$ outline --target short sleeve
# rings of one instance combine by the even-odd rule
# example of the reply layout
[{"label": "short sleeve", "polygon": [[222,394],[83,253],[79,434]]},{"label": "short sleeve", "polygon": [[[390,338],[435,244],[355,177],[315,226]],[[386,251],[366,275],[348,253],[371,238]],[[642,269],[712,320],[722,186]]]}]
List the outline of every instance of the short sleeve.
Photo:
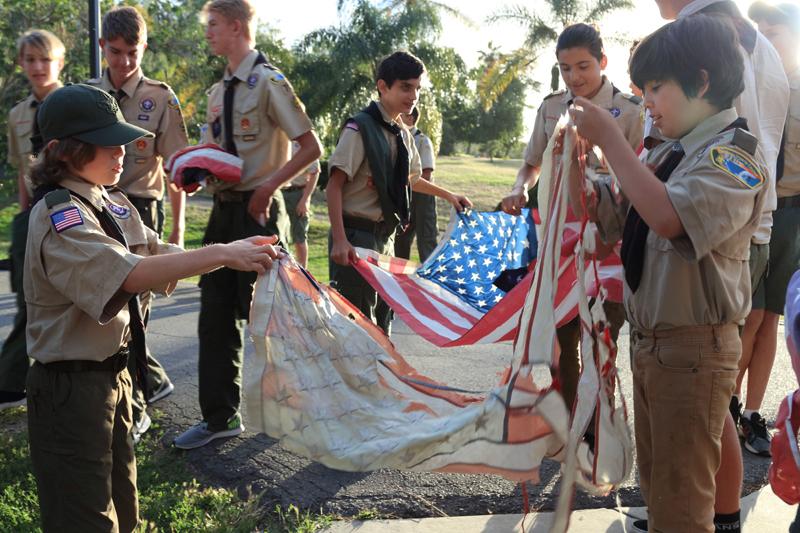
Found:
[{"label": "short sleeve", "polygon": [[755,162],[747,153],[733,146],[718,145],[713,147],[703,154],[697,165],[684,174],[672,177],[666,184],[667,192],[687,235],[672,241],[678,252],[687,260],[699,260],[744,228],[751,220],[759,218],[759,201],[765,186],[766,170]]},{"label": "short sleeve", "polygon": [[543,155],[547,146],[548,140],[547,134],[545,128],[545,120],[544,115],[545,107],[544,102],[538,109],[533,131],[525,150],[523,157],[524,161],[529,165],[535,167],[540,167],[543,159]]},{"label": "short sleeve", "polygon": [[[51,228],[42,241],[40,251],[45,271],[51,285],[84,312],[100,323],[105,323],[118,313],[127,303],[130,298],[121,288],[127,277],[143,257],[131,253],[122,245],[104,233],[91,228],[87,221],[83,224],[69,228],[59,233]],[[92,216],[81,211],[82,217]]]},{"label": "short sleeve", "polygon": [[329,169],[338,168],[346,174],[349,180],[353,179],[364,161],[365,156],[365,152],[362,140],[357,125],[353,122],[348,122],[343,129],[336,147],[329,160]]},{"label": "short sleeve", "polygon": [[267,111],[268,116],[277,123],[290,139],[295,139],[314,128],[306,114],[302,103],[295,93],[291,85],[284,75],[276,71],[271,71],[267,85],[269,89],[269,103]]},{"label": "short sleeve", "polygon": [[435,170],[435,165],[434,150],[432,142],[427,136],[421,136],[420,142],[416,144],[420,155],[421,167],[424,171],[426,169]]},{"label": "short sleeve", "polygon": [[407,144],[409,151],[409,182],[412,186],[421,178],[422,168],[420,153],[414,140],[411,138]]},{"label": "short sleeve", "polygon": [[166,160],[179,150],[185,148],[188,144],[188,140],[186,128],[179,100],[172,90],[168,89],[168,99],[166,108],[162,114],[161,121],[156,141],[156,148],[158,153]]}]

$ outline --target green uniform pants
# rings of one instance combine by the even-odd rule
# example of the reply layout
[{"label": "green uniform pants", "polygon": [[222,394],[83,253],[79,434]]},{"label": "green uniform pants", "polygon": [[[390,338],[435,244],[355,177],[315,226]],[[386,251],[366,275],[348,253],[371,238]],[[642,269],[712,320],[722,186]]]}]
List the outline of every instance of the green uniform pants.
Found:
[{"label": "green uniform pants", "polygon": [[424,262],[432,253],[437,245],[438,236],[436,202],[436,197],[420,193],[413,193],[412,198],[410,218],[409,224],[404,232],[398,231],[395,240],[395,256],[406,259],[410,258],[412,242],[416,234],[417,247],[419,254],[420,262]]},{"label": "green uniform pants", "polygon": [[[201,298],[198,328],[199,340],[199,400],[203,419],[207,422],[209,430],[216,431],[226,428],[229,420],[238,413],[241,401],[242,368],[244,352],[244,327],[249,314],[253,285],[257,276],[252,272],[241,272],[226,268],[222,268],[204,275],[200,278]],[[287,225],[287,218],[281,192],[276,192],[273,198],[269,218],[265,227],[260,225],[247,213],[247,204],[252,194],[245,194],[239,201],[226,196],[215,195],[214,203],[202,244],[223,243],[258,235],[278,235],[283,239]]]},{"label": "green uniform pants", "polygon": [[10,268],[11,287],[16,295],[17,312],[15,316],[13,327],[5,341],[0,352],[0,391],[13,392],[24,392],[30,360],[27,353],[26,336],[27,314],[23,285],[24,262],[30,210],[26,210],[16,215],[13,219],[9,262]]},{"label": "green uniform pants", "polygon": [[[376,292],[352,266],[343,266],[335,263],[329,259],[330,285],[362,312],[367,317],[389,334],[393,313],[386,303],[378,296]],[[345,227],[346,236],[351,245],[370,249],[386,255],[392,255],[394,247],[394,232],[381,224],[376,224],[375,230],[357,229],[349,227]],[[329,232],[329,256],[332,249],[332,236]]]},{"label": "green uniform pants", "polygon": [[[561,391],[568,409],[572,409],[577,390],[581,367],[579,351],[579,346],[581,334],[580,317],[575,318],[556,330],[558,340],[561,351],[559,359],[559,380],[561,384]],[[621,328],[625,320],[624,304],[606,301],[603,307],[611,330],[612,339],[616,342]]]},{"label": "green uniform pants", "polygon": [[[130,201],[136,208],[144,224],[161,235],[158,223],[157,201],[152,199],[129,197]],[[168,378],[165,370],[152,354],[147,346],[147,380],[148,397],[161,387]],[[146,409],[145,396],[138,383],[134,379],[132,395],[133,420],[138,423]],[[152,294],[143,306],[142,312],[145,328],[147,328],[150,314],[150,304],[152,300]],[[136,357],[130,356],[128,369],[132,377],[136,375],[137,369]]]},{"label": "green uniform pants", "polygon": [[138,524],[138,504],[136,484],[136,467],[132,441],[131,380],[127,369],[102,371],[62,372],[35,363],[29,372],[27,386],[28,423],[30,454],[37,484],[43,532],[52,532],[132,532]]}]

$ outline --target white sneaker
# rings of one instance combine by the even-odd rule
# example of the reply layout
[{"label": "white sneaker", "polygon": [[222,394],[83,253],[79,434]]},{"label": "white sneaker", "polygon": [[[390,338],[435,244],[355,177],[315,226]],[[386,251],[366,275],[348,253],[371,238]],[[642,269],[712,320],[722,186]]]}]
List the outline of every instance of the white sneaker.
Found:
[{"label": "white sneaker", "polygon": [[141,436],[151,427],[152,420],[146,412],[143,412],[141,417],[138,423],[134,423],[132,430],[133,441],[135,445],[141,440]]},{"label": "white sneaker", "polygon": [[174,390],[174,385],[166,376],[160,387],[153,393],[151,397],[148,401],[148,404],[152,404],[166,397],[171,394]]}]

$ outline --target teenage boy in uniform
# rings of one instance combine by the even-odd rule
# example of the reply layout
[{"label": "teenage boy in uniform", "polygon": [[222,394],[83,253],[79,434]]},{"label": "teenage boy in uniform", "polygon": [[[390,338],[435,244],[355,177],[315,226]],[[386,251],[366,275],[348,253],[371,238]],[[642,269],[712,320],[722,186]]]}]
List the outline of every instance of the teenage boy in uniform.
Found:
[{"label": "teenage boy in uniform", "polygon": [[[154,133],[154,138],[141,137],[126,147],[123,172],[118,185],[126,194],[139,213],[144,224],[161,236],[162,230],[158,223],[157,203],[163,196],[165,181],[164,161],[188,144],[186,129],[177,97],[167,84],[144,77],[140,64],[147,45],[147,26],[139,11],[129,6],[120,6],[107,11],[102,21],[100,46],[108,66],[101,78],[89,80],[88,84],[103,89],[116,99],[126,121]],[[138,383],[134,383],[132,399],[135,441],[149,428],[151,420],[146,411],[146,405],[162,399],[171,393],[174,388],[165,371],[148,349],[147,391],[140,390]],[[167,184],[173,215],[173,229],[168,242],[183,245],[184,212],[185,194]],[[149,321],[150,293],[141,297],[145,324]],[[131,375],[135,375],[136,357],[129,358]]]},{"label": "teenage boy in uniform", "polygon": [[346,122],[335,150],[329,160],[330,178],[327,188],[327,197],[331,227],[329,238],[329,267],[331,284],[367,317],[388,333],[392,314],[384,302],[377,314],[378,300],[377,293],[350,264],[357,259],[354,245],[392,256],[395,229],[409,223],[411,190],[447,199],[458,212],[472,205],[466,197],[454,194],[421,178],[420,158],[410,132],[400,123],[400,114],[410,113],[417,103],[425,66],[419,59],[407,52],[396,52],[381,61],[377,74],[378,99]]},{"label": "teenage boy in uniform", "polygon": [[[436,202],[435,197],[425,194],[412,192],[410,223],[404,231],[398,231],[395,241],[395,255],[409,260],[411,252],[411,246],[416,234],[417,246],[420,262],[424,262],[436,248],[438,236]],[[411,132],[420,158],[422,171],[422,178],[433,183],[433,172],[435,168],[435,155],[432,141],[416,127],[419,117],[419,108],[415,107],[410,114],[402,114],[401,119]]]},{"label": "teenage boy in uniform", "polygon": [[[623,194],[621,201],[614,195],[610,180],[591,184],[589,215],[596,222],[605,242],[623,241],[622,255],[625,272],[625,308],[631,325],[635,436],[642,494],[649,507],[649,532],[714,532],[715,475],[720,463],[722,430],[735,383],[741,348],[739,329],[749,311],[751,290],[748,259],[751,238],[759,224],[766,193],[767,171],[755,137],[744,129],[746,121],[739,119],[732,101],[743,91],[743,64],[735,34],[724,20],[697,14],[664,26],[643,41],[636,50],[629,66],[633,83],[644,90],[646,107],[664,136],[677,141],[663,143],[649,152],[646,165],[640,161],[606,112],[583,98],[576,99],[571,115],[581,136],[600,147],[616,174]],[[583,213],[581,198],[587,191],[575,160],[570,182],[570,200],[575,213]]]},{"label": "teenage boy in uniform", "polygon": [[[280,188],[320,157],[320,144],[301,103],[288,80],[254,48],[256,18],[254,4],[246,0],[211,0],[202,8],[206,26],[206,38],[212,53],[227,58],[227,67],[222,79],[209,90],[205,142],[214,142],[243,160],[242,177],[239,184],[210,183],[208,189],[214,193],[214,201],[204,238],[204,244],[221,243],[256,235],[278,235],[285,239],[286,215]],[[244,429],[240,415],[242,368],[244,349],[244,322],[248,317],[255,275],[224,268],[200,277],[201,305],[199,319],[199,399],[203,420],[175,439],[175,446],[184,449],[200,447],[217,438],[241,434]],[[294,139],[299,145],[297,152],[291,156],[291,143]]]},{"label": "teenage boy in uniform", "polygon": [[15,105],[9,113],[8,128],[8,161],[17,171],[18,198],[20,211],[14,218],[12,225],[10,256],[12,290],[16,293],[17,309],[13,327],[0,352],[0,408],[19,405],[25,401],[25,384],[30,363],[26,343],[27,314],[22,280],[25,249],[31,200],[33,196],[29,172],[34,156],[31,140],[36,112],[40,103],[53,91],[61,86],[59,75],[64,66],[65,49],[63,43],[49,31],[33,29],[24,33],[17,41],[17,59],[31,87],[30,95]]}]

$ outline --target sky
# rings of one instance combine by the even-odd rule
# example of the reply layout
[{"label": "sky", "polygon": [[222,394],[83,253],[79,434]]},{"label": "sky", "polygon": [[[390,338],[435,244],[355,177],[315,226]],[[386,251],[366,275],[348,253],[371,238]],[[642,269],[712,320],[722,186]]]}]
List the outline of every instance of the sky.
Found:
[{"label": "sky", "polygon": [[[518,47],[524,39],[524,29],[515,23],[507,22],[490,24],[485,20],[503,6],[523,5],[534,11],[539,7],[547,12],[544,0],[437,0],[456,9],[475,24],[471,26],[455,17],[444,15],[443,20],[443,30],[438,44],[454,48],[471,68],[478,63],[478,51],[487,49],[488,42],[499,45],[502,51],[510,51]],[[632,40],[643,37],[665,23],[660,16],[654,0],[634,0],[635,8],[629,11],[618,11],[608,16],[599,23],[608,59],[608,66],[605,72],[611,81],[623,91],[628,92],[627,61]],[[279,31],[286,45],[291,46],[303,36],[315,29],[338,24],[339,18],[336,9],[337,0],[294,0],[290,2],[282,2],[262,0],[257,2],[260,19]],[[549,92],[550,70],[555,61],[555,56],[545,51],[532,72],[532,78],[543,84],[539,91],[529,90],[525,119],[528,131],[532,126],[539,103]],[[745,14],[751,0],[735,0],[741,11]]]}]

